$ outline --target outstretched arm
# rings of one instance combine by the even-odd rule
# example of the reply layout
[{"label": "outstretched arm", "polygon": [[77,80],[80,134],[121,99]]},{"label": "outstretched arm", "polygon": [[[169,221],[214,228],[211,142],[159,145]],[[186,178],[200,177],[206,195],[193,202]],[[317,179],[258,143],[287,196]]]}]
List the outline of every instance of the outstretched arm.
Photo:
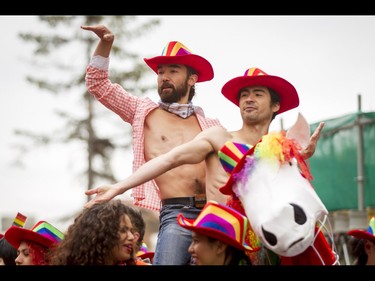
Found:
[{"label": "outstretched arm", "polygon": [[105,57],[109,57],[110,52],[114,41],[114,35],[106,26],[102,25],[96,25],[92,26],[81,26],[82,29],[94,32],[100,39],[100,40],[95,50],[93,55],[99,55]]},{"label": "outstretched arm", "polygon": [[308,158],[312,157],[315,151],[318,140],[325,123],[321,121],[319,125],[311,136],[308,145],[301,153],[304,159],[308,159]]},{"label": "outstretched arm", "polygon": [[168,152],[157,157],[147,162],[131,175],[124,180],[111,185],[105,185],[85,191],[85,195],[92,195],[96,194],[96,196],[87,203],[83,206],[87,208],[94,204],[108,201],[134,187],[144,183],[159,176],[168,171],[184,164],[197,164],[204,160],[209,153],[213,151],[211,143],[207,140],[203,138],[198,138],[199,134],[195,139],[174,148]]}]

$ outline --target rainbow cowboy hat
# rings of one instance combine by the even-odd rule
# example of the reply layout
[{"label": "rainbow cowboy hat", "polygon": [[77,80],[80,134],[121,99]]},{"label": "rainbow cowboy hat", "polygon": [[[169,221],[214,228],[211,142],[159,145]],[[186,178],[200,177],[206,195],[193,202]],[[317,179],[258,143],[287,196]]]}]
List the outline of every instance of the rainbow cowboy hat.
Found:
[{"label": "rainbow cowboy hat", "polygon": [[59,230],[55,227],[49,223],[45,221],[38,221],[31,230],[23,228],[16,226],[11,226],[4,234],[5,238],[11,245],[17,249],[22,241],[31,241],[39,244],[45,247],[49,248],[55,244],[59,242],[64,238],[64,234]]},{"label": "rainbow cowboy hat", "polygon": [[225,243],[241,250],[254,251],[245,241],[246,233],[250,226],[247,218],[235,210],[227,206],[218,203],[214,201],[208,201],[197,218],[193,220],[185,218],[183,214],[179,214],[177,218],[179,225],[185,228],[198,233],[204,235],[217,239]]},{"label": "rainbow cowboy hat", "polygon": [[177,41],[170,41],[164,48],[161,56],[157,56],[150,59],[144,58],[144,60],[151,69],[157,74],[159,65],[168,64],[182,64],[190,67],[194,69],[198,74],[198,78],[197,82],[210,81],[214,76],[214,72],[211,64],[204,58],[198,55],[192,53],[186,46],[181,43]]},{"label": "rainbow cowboy hat", "polygon": [[257,86],[261,86],[273,89],[277,93],[280,98],[280,108],[277,114],[293,109],[299,105],[299,97],[297,92],[294,86],[286,80],[280,77],[272,75],[269,75],[260,69],[253,67],[246,70],[243,76],[237,77],[230,80],[223,86],[221,91],[224,96],[233,103],[237,106],[239,106],[239,91],[246,87]]},{"label": "rainbow cowboy hat", "polygon": [[369,224],[367,230],[358,229],[354,229],[347,232],[347,234],[355,237],[359,239],[366,239],[375,242],[375,215],[370,219]]}]

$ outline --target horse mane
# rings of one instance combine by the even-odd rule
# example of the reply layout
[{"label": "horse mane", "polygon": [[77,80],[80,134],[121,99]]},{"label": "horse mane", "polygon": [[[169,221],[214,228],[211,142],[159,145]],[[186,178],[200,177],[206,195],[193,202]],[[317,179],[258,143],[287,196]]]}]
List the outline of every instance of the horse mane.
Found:
[{"label": "horse mane", "polygon": [[313,178],[309,168],[301,154],[302,147],[296,140],[292,139],[287,139],[285,130],[280,132],[272,132],[262,137],[262,138],[256,145],[254,149],[253,155],[248,155],[243,168],[238,173],[234,175],[234,181],[241,180],[245,181],[247,177],[252,171],[258,160],[268,160],[270,165],[283,164],[292,162],[292,158],[296,159],[298,165],[302,176],[308,180],[312,180]]}]

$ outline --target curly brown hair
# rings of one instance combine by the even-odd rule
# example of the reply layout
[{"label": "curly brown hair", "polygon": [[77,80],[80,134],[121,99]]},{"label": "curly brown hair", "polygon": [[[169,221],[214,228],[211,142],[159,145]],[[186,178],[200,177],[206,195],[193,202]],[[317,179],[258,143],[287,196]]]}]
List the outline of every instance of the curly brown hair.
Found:
[{"label": "curly brown hair", "polygon": [[116,245],[120,238],[120,226],[121,218],[125,215],[130,216],[130,206],[125,205],[121,200],[112,200],[107,202],[95,204],[89,208],[82,211],[75,219],[73,224],[69,226],[64,238],[51,252],[50,257],[50,265],[109,265],[105,262],[112,259],[112,250]]}]

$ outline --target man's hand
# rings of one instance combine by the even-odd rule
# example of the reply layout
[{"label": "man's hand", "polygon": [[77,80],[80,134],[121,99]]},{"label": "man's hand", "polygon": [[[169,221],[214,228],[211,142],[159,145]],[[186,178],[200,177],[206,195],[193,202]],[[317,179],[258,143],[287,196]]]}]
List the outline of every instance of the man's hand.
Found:
[{"label": "man's hand", "polygon": [[311,134],[310,140],[307,147],[301,153],[304,159],[308,159],[308,158],[312,157],[315,151],[318,140],[320,138],[320,134],[323,128],[325,123],[324,122],[320,122],[319,126],[316,129],[312,135]]},{"label": "man's hand", "polygon": [[88,190],[84,193],[87,195],[92,195],[96,194],[97,195],[83,206],[86,208],[88,208],[97,203],[100,203],[108,201],[118,195],[118,190],[116,189],[111,185],[104,185],[99,187]]},{"label": "man's hand", "polygon": [[106,26],[102,25],[94,25],[92,26],[81,26],[81,29],[91,31],[95,33],[100,39],[100,40],[95,50],[93,55],[96,56],[98,55],[103,57],[108,58],[114,41],[114,35]]},{"label": "man's hand", "polygon": [[103,25],[85,26],[82,25],[81,28],[85,30],[88,30],[93,32],[102,40],[109,42],[113,42],[114,40],[114,35],[107,27]]}]

